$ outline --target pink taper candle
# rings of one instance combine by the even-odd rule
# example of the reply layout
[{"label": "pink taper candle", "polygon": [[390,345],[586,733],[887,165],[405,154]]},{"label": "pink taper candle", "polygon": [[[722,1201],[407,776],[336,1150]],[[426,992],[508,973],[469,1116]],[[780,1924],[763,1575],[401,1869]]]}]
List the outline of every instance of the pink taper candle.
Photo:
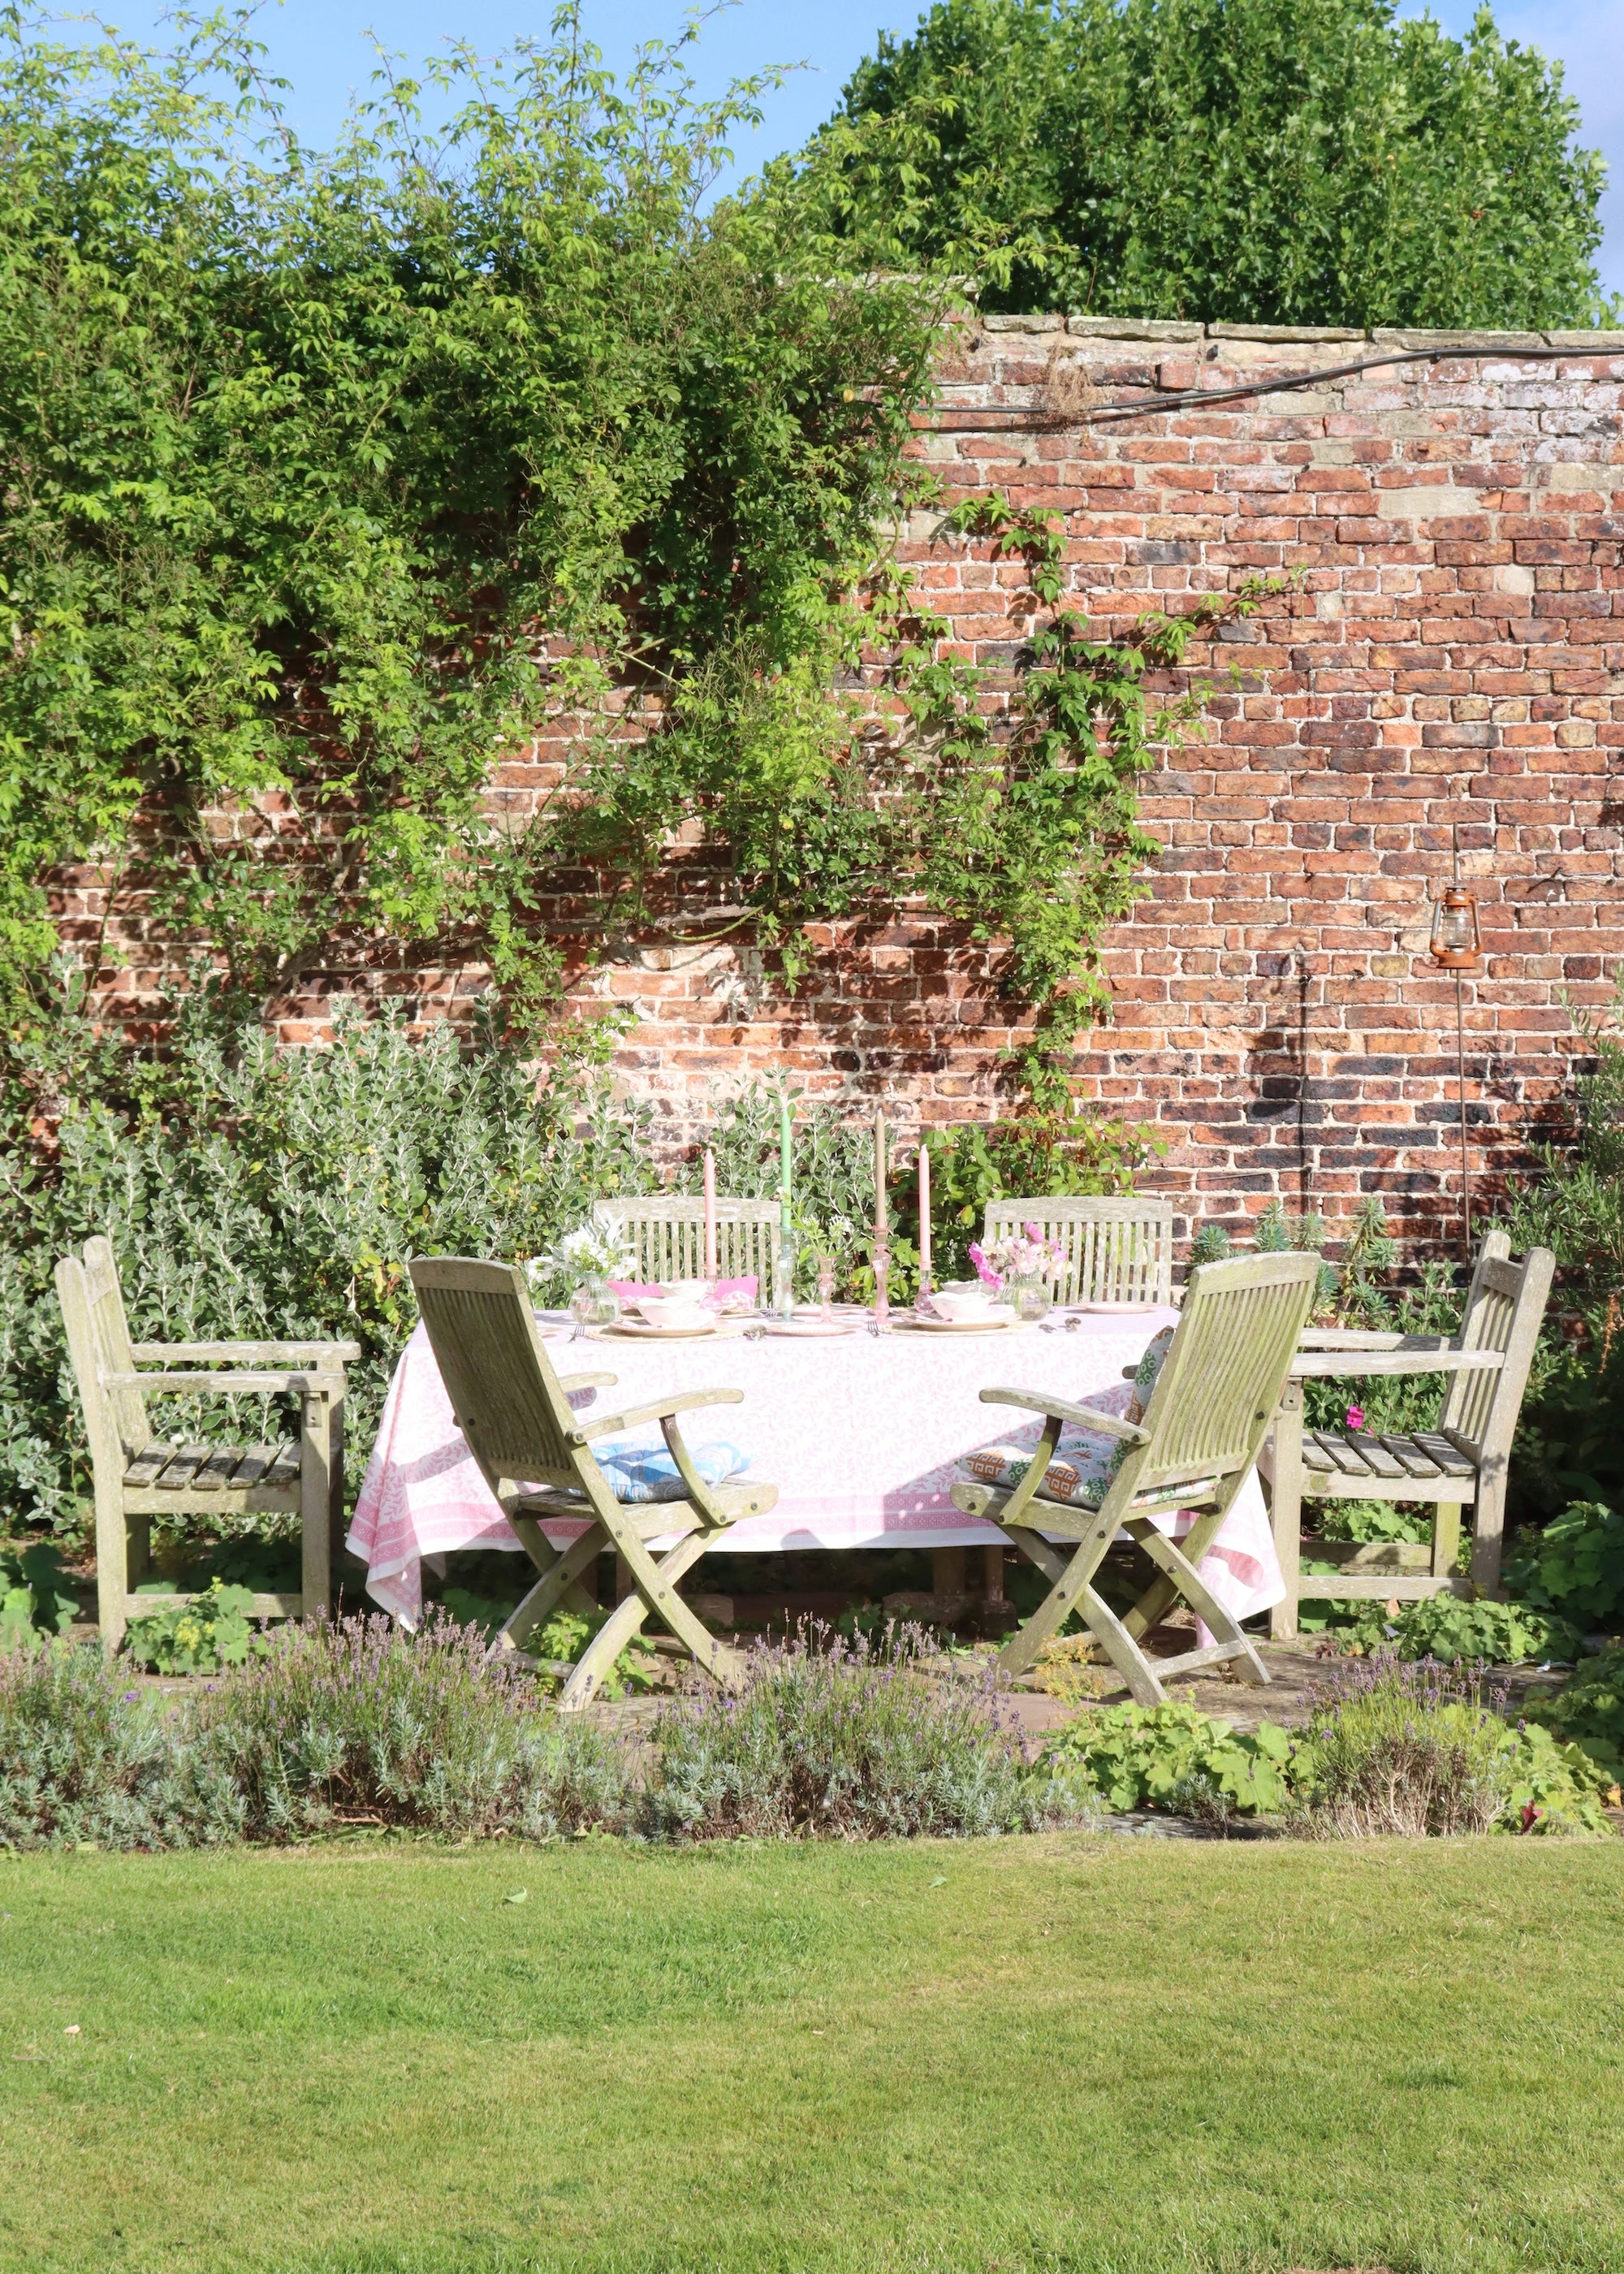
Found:
[{"label": "pink taper candle", "polygon": [[714,1281],[718,1276],[716,1183],[715,1159],[712,1148],[706,1148],[703,1154],[703,1276]]},{"label": "pink taper candle", "polygon": [[919,1152],[918,1173],[920,1226],[919,1232],[920,1295],[926,1295],[930,1291],[931,1271],[930,1171],[928,1145],[921,1133]]}]

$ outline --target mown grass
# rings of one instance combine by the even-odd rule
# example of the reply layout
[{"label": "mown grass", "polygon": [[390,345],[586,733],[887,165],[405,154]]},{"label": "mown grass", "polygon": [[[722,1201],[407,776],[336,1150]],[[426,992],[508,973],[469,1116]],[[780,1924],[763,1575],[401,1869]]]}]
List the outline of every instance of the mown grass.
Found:
[{"label": "mown grass", "polygon": [[1385,2264],[1402,2274],[1616,2269],[1624,2262],[1624,2041],[1619,2009],[1624,1852],[1616,1843],[1358,1842],[1342,1848],[1192,1845],[1061,1836],[987,1842],[639,1850],[595,1840],[550,1849],[365,1843],[312,1850],[146,1857],[76,1854],[0,1862],[0,2266],[189,2274],[519,2274],[519,2270],[977,2270],[1199,2274]]}]

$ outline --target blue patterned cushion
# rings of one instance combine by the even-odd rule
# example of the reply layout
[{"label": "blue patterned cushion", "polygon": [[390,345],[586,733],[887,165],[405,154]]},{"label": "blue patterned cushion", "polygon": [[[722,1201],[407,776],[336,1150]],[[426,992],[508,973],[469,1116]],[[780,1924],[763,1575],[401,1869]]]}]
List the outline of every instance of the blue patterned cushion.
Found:
[{"label": "blue patterned cushion", "polygon": [[[665,1446],[651,1449],[614,1440],[591,1449],[618,1502],[628,1504],[680,1500],[686,1496],[686,1489],[671,1453]],[[742,1472],[749,1465],[749,1457],[726,1441],[718,1441],[688,1449],[695,1467],[705,1483],[717,1486]]]}]

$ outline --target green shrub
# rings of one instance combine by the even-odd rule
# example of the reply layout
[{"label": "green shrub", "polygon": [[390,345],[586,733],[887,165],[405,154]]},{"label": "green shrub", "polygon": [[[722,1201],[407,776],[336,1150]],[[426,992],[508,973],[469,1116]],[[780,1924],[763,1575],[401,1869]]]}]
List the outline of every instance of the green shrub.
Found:
[{"label": "green shrub", "polygon": [[1508,1665],[1530,1660],[1572,1662],[1581,1654],[1583,1636],[1570,1622],[1514,1602],[1466,1601],[1447,1594],[1405,1605],[1394,1623],[1394,1650],[1404,1660],[1432,1658],[1441,1662],[1479,1661]]},{"label": "green shrub", "polygon": [[407,1826],[460,1836],[551,1837],[587,1826],[618,1826],[624,1807],[624,1773],[614,1748],[577,1722],[560,1721],[521,1674],[488,1656],[485,1633],[432,1617],[417,1635],[402,1634],[382,1616],[281,1627],[267,1651],[192,1701],[190,1743],[240,1795],[244,1837],[271,1841],[299,1838],[349,1823]]},{"label": "green shrub", "polygon": [[1317,1837],[1455,1836],[1502,1830],[1605,1829],[1598,1796],[1603,1781],[1577,1746],[1558,1746],[1545,1728],[1510,1727],[1495,1708],[1504,1698],[1485,1701],[1478,1672],[1446,1668],[1428,1660],[1413,1666],[1386,1655],[1350,1663],[1328,1686],[1301,1736],[1292,1764],[1296,1826]]},{"label": "green shrub", "polygon": [[[191,998],[168,1057],[157,1062],[100,1048],[68,993],[57,1035],[63,1116],[56,1153],[39,1155],[22,1120],[0,1133],[0,1495],[19,1516],[78,1537],[87,1524],[88,1457],[51,1276],[55,1259],[97,1231],[113,1241],[133,1337],[149,1340],[355,1338],[365,1353],[350,1375],[347,1480],[352,1502],[371,1448],[389,1374],[417,1314],[405,1266],[412,1254],[436,1251],[525,1259],[584,1217],[594,1197],[655,1185],[643,1118],[615,1105],[590,1073],[561,1073],[542,1084],[522,1047],[487,1020],[465,1041],[446,1028],[418,1042],[393,1017],[365,1024],[357,1007],[339,1002],[331,1048],[282,1050],[258,1027],[215,1028],[207,999]],[[155,1433],[192,1442],[254,1441],[297,1427],[280,1401],[152,1397],[147,1407]]]},{"label": "green shrub", "polygon": [[[250,1588],[225,1585],[216,1577],[206,1593],[195,1596],[184,1605],[130,1620],[124,1645],[131,1660],[162,1675],[213,1673],[244,1663],[252,1653],[267,1648],[267,1638],[252,1626],[248,1615],[254,1597]],[[144,1583],[150,1592],[172,1592],[166,1581]]]},{"label": "green shrub", "polygon": [[1561,1691],[1554,1697],[1529,1699],[1524,1710],[1527,1722],[1550,1731],[1560,1740],[1576,1744],[1614,1781],[1624,1777],[1624,1647],[1615,1646],[1581,1660]]},{"label": "green shrub", "polygon": [[[1408,1661],[1432,1659],[1447,1664],[1464,1660],[1512,1665],[1530,1660],[1571,1663],[1580,1653],[1583,1637],[1569,1621],[1515,1602],[1470,1601],[1444,1595],[1403,1605],[1391,1615],[1381,1603],[1324,1600],[1303,1607],[1298,1621],[1305,1631],[1327,1632],[1350,1654],[1389,1653]],[[1333,1569],[1304,1560],[1304,1569]]]},{"label": "green shrub", "polygon": [[231,1781],[188,1745],[158,1699],[130,1689],[127,1669],[108,1657],[99,1645],[31,1641],[0,1649],[0,1846],[13,1848],[94,1846],[124,1849],[171,1849],[217,1844],[241,1837],[244,1817]]},{"label": "green shrub", "polygon": [[924,1673],[925,1638],[916,1630],[891,1630],[876,1645],[860,1637],[843,1647],[818,1629],[782,1647],[757,1646],[740,1696],[710,1690],[663,1709],[651,1733],[654,1757],[635,1813],[638,1830],[654,1838],[971,1836],[1034,1828],[1051,1818],[1079,1812],[1062,1778],[1028,1766],[1000,1713],[998,1689],[952,1664]]},{"label": "green shrub", "polygon": [[1533,1606],[1598,1628],[1616,1618],[1624,1607],[1624,1515],[1598,1502],[1575,1503],[1540,1531],[1519,1534],[1516,1552],[1505,1567],[1507,1585]]},{"label": "green shrub", "polygon": [[1045,1761],[1083,1778],[1106,1807],[1119,1812],[1147,1807],[1197,1815],[1274,1813],[1287,1804],[1292,1741],[1287,1730],[1267,1721],[1247,1734],[1180,1703],[1149,1707],[1127,1703],[1081,1716],[1049,1743]]},{"label": "green shrub", "polygon": [[1546,1329],[1522,1416],[1513,1480],[1519,1507],[1546,1517],[1575,1502],[1601,1502],[1624,1506],[1624,975],[1620,975],[1611,1012],[1578,1020],[1578,1040],[1590,1064],[1574,1083],[1571,1124],[1559,1142],[1535,1147],[1539,1173],[1512,1190],[1505,1217],[1517,1248],[1540,1244],[1553,1250],[1558,1265],[1556,1303],[1570,1312],[1566,1324]]},{"label": "green shrub", "polygon": [[33,1632],[58,1633],[66,1630],[77,1615],[77,1600],[64,1586],[61,1555],[49,1541],[37,1541],[26,1546],[0,1545],[0,1648],[4,1648]]}]

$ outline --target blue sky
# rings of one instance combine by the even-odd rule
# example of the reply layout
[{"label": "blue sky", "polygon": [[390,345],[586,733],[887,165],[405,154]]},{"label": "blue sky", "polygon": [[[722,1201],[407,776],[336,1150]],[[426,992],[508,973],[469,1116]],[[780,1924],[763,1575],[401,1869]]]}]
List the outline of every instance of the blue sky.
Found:
[{"label": "blue sky", "polygon": [[[289,112],[303,139],[318,146],[330,139],[353,90],[365,92],[372,66],[366,30],[414,58],[430,54],[448,35],[492,53],[523,34],[545,35],[552,0],[283,0],[262,8],[258,25],[275,72],[293,83]],[[906,30],[918,19],[920,0],[742,0],[706,26],[697,73],[706,92],[774,62],[808,64],[770,100],[763,130],[741,143],[736,155],[748,170],[778,151],[796,147],[832,108],[846,78],[883,29]],[[1584,144],[1600,148],[1611,162],[1613,181],[1603,211],[1608,231],[1598,260],[1607,290],[1624,292],[1624,0],[1506,0],[1496,11],[1502,32],[1565,63],[1568,88],[1582,103]],[[683,20],[682,0],[586,0],[588,30],[613,65],[621,64],[639,41],[673,34]],[[102,0],[102,16],[134,35],[151,34],[161,19],[162,8]],[[1435,0],[1431,11],[1455,34],[1468,28],[1476,0]]]}]

